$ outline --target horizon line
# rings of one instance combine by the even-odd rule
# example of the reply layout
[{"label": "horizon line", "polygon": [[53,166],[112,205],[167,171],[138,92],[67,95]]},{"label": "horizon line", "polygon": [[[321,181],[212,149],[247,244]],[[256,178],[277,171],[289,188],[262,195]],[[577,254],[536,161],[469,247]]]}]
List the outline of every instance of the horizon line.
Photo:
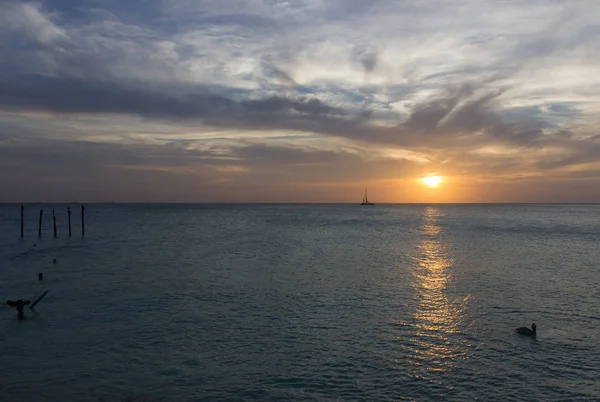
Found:
[{"label": "horizon line", "polygon": [[[139,201],[91,201],[87,202],[75,201],[44,201],[16,202],[0,201],[0,205],[69,205],[67,204],[76,205],[355,205],[360,206],[360,203],[354,202],[276,202],[266,201],[258,202],[254,201],[244,202],[207,202],[203,201],[197,202],[173,202]],[[372,206],[383,205],[599,205],[600,201],[596,202],[519,202],[501,201],[499,202],[384,202],[376,203]]]}]

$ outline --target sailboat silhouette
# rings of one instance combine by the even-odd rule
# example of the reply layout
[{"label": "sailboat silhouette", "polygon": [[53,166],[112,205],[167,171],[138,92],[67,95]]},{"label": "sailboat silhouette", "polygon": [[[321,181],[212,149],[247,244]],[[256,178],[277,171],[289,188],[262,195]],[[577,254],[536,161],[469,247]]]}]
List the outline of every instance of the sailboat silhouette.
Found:
[{"label": "sailboat silhouette", "polygon": [[363,202],[359,205],[374,205],[374,203],[369,202],[368,199],[367,193],[367,189],[365,189],[365,193],[363,198]]}]

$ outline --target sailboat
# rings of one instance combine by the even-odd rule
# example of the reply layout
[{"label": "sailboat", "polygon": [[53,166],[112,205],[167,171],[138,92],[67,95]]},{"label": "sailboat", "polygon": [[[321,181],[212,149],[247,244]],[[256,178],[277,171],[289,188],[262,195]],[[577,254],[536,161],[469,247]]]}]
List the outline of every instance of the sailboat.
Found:
[{"label": "sailboat", "polygon": [[363,202],[359,205],[374,205],[374,203],[369,202],[368,199],[367,193],[367,189],[365,189],[365,193],[363,198]]}]

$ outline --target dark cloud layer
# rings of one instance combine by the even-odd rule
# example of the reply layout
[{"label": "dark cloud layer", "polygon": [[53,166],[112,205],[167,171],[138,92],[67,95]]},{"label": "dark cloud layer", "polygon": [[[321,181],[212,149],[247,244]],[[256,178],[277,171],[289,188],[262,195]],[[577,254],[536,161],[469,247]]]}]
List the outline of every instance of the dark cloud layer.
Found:
[{"label": "dark cloud layer", "polygon": [[0,80],[0,107],[6,110],[29,111],[42,111],[72,114],[84,113],[101,114],[133,114],[149,118],[173,120],[204,120],[209,124],[237,127],[241,124],[236,121],[240,118],[244,123],[268,127],[271,123],[275,129],[278,123],[284,127],[286,115],[291,120],[301,120],[305,116],[310,119],[326,116],[342,116],[346,114],[339,108],[327,105],[315,98],[293,99],[270,97],[264,99],[236,101],[220,95],[213,94],[206,90],[180,95],[144,88],[142,84],[135,85],[124,83],[89,81],[70,78],[58,78],[35,75],[28,76],[13,76],[11,80]]},{"label": "dark cloud layer", "polygon": [[[501,116],[495,109],[495,102],[504,90],[493,90],[471,84],[447,90],[445,94],[415,105],[410,114],[402,124],[389,128],[379,128],[369,123],[364,114],[352,114],[336,106],[329,105],[314,97],[289,98],[274,96],[266,98],[238,101],[202,90],[179,95],[142,86],[124,83],[49,77],[37,75],[18,75],[9,80],[0,78],[0,109],[20,111],[41,111],[65,114],[130,114],[152,119],[181,120],[193,120],[218,127],[258,130],[294,130],[350,138],[356,140],[389,144],[417,146],[421,145],[438,146],[432,140],[439,141],[438,145],[448,146],[451,142],[464,137],[485,137],[486,141],[495,140],[524,145],[531,144],[542,136],[544,126],[542,122],[523,118],[516,120]],[[477,91],[484,94],[475,95]]]}]

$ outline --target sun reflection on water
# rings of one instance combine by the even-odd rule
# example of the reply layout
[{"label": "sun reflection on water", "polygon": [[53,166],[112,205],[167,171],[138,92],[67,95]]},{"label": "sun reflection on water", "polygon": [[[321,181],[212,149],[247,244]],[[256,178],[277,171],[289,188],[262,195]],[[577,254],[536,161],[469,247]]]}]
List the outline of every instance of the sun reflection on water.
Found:
[{"label": "sun reflection on water", "polygon": [[418,305],[413,315],[413,327],[411,343],[408,349],[410,362],[414,370],[413,375],[435,381],[439,381],[438,375],[447,371],[458,362],[467,358],[466,347],[460,336],[467,299],[453,298],[449,293],[452,285],[454,260],[451,255],[448,244],[444,239],[443,228],[439,221],[443,215],[439,208],[429,207],[424,210],[420,230],[421,240],[414,255],[413,280],[412,285]]}]

